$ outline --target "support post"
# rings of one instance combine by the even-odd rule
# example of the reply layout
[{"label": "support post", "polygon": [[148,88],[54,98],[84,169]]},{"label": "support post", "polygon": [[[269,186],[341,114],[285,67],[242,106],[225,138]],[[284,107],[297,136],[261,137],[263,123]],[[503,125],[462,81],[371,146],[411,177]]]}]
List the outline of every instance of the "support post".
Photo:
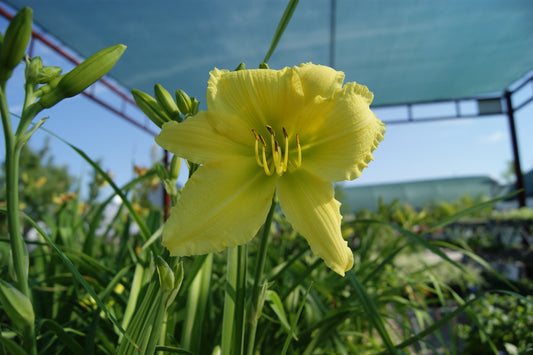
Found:
[{"label": "support post", "polygon": [[514,117],[514,110],[512,104],[510,91],[505,91],[504,95],[506,103],[507,109],[507,113],[510,131],[514,162],[514,167],[516,178],[516,190],[520,191],[517,196],[518,203],[519,207],[526,207],[526,194],[520,162],[518,143],[515,124]]}]

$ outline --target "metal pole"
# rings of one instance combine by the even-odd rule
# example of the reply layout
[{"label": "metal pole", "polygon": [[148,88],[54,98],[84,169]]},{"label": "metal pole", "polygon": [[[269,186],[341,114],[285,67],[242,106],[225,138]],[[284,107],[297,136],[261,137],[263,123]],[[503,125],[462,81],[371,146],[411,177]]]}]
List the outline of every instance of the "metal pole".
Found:
[{"label": "metal pole", "polygon": [[[169,218],[170,214],[170,210],[172,206],[171,198],[164,186],[162,186],[163,194],[164,217],[164,221],[165,221]],[[169,154],[167,150],[164,150],[164,166],[165,170],[169,170],[170,160]]]},{"label": "metal pole", "polygon": [[514,110],[512,104],[510,91],[505,91],[504,95],[507,107],[507,113],[509,124],[511,139],[514,161],[514,167],[516,178],[516,190],[520,191],[517,196],[519,207],[526,207],[526,194],[520,162],[518,143],[515,124],[514,119]]}]

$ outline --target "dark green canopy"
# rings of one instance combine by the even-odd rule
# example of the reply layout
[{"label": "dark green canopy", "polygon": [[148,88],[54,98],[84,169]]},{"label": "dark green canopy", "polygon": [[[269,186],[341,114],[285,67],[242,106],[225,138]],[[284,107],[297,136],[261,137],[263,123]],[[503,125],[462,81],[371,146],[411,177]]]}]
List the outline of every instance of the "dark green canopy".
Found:
[{"label": "dark green canopy", "polygon": [[[419,0],[367,0],[363,1],[341,0],[333,2],[324,0],[304,0],[299,3],[293,18],[269,64],[273,68],[296,65],[303,62],[332,65],[345,72],[348,80],[368,85],[375,94],[375,105],[386,105],[454,99],[503,92],[511,83],[520,78],[533,68],[533,0],[453,0],[441,1]],[[256,0],[199,0],[195,1],[85,0],[72,1],[56,0],[8,0],[8,4],[17,9],[23,6],[33,7],[35,22],[84,57],[104,47],[118,43],[125,43],[129,48],[110,75],[127,88],[151,92],[154,84],[159,83],[171,91],[181,88],[204,101],[208,71],[215,67],[232,69],[244,61],[248,68],[255,67],[263,60],[278,22],[286,5],[286,1]],[[331,30],[334,18],[333,37]]]}]

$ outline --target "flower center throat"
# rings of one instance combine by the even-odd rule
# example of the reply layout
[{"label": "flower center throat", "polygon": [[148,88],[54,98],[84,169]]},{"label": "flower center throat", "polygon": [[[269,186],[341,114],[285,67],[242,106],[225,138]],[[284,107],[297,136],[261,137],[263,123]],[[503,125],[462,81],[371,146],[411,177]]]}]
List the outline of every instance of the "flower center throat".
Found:
[{"label": "flower center throat", "polygon": [[267,125],[266,128],[270,136],[270,142],[265,141],[265,139],[252,128],[252,132],[255,138],[255,153],[256,161],[260,167],[263,167],[265,173],[269,176],[275,173],[280,176],[288,170],[289,163],[293,163],[296,168],[301,167],[301,148],[298,134],[295,135],[297,155],[296,159],[289,160],[289,137],[284,127],[282,128],[284,137],[283,142],[283,147],[281,147],[275,137],[275,132],[271,126]]}]

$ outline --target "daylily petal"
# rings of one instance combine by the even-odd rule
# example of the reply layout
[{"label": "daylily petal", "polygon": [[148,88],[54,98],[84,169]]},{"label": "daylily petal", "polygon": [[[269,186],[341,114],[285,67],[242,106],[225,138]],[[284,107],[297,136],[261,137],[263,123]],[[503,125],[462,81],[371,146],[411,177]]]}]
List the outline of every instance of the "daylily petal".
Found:
[{"label": "daylily petal", "polygon": [[[168,122],[163,125],[159,136],[155,138],[156,143],[165,149],[179,156],[198,164],[202,164],[206,162],[230,156],[238,156],[242,155],[249,156],[254,153],[249,148],[249,143],[247,147],[233,142],[226,137],[218,133],[209,122],[209,117],[215,115],[215,113],[202,111],[195,115],[180,123],[173,121]],[[218,114],[220,120],[228,117],[220,117],[224,115]]]},{"label": "daylily petal", "polygon": [[[282,135],[282,126],[291,123],[303,107],[304,101],[302,88],[299,76],[290,68],[285,68],[281,70],[269,70],[261,69],[230,72],[216,69],[212,71],[208,84],[207,103],[209,111],[213,111],[226,114],[236,118],[232,120],[220,120],[216,129],[225,134],[232,134],[236,137],[242,137],[241,143],[250,143],[251,129],[264,136],[269,136],[265,125],[269,125],[278,130],[277,134]],[[244,134],[233,133],[237,126],[240,131],[248,133]]]},{"label": "daylily petal", "polygon": [[320,65],[315,65],[311,63],[305,63],[293,68],[300,78],[301,80],[306,101],[313,100],[318,94],[324,98],[330,98],[336,90],[341,88],[345,77],[343,72],[337,71],[329,67]]},{"label": "daylily petal", "polygon": [[334,189],[331,183],[320,179],[302,170],[298,170],[293,173],[284,174],[278,182],[277,190],[281,208],[287,219],[298,233],[306,238],[314,254],[323,259],[328,267],[343,276],[346,271],[353,267],[353,254],[341,234],[341,217],[339,209],[340,203],[334,199]]},{"label": "daylily petal", "polygon": [[276,178],[266,176],[262,170],[258,169],[254,159],[229,159],[209,162],[200,167],[187,182],[177,203],[171,210],[171,214],[164,227],[162,244],[169,249],[170,253],[175,256],[196,255],[219,251],[246,243],[255,235],[265,219],[271,204],[271,200],[275,189]]},{"label": "daylily petal", "polygon": [[309,123],[300,127],[300,141],[302,145],[302,167],[310,172],[327,181],[335,181],[352,180],[360,176],[363,170],[373,158],[372,153],[383,139],[385,129],[384,125],[369,108],[372,95],[366,87],[353,83],[347,83],[344,88],[337,91],[331,100],[324,100],[317,98],[314,103],[308,105],[302,115],[306,116]]}]

